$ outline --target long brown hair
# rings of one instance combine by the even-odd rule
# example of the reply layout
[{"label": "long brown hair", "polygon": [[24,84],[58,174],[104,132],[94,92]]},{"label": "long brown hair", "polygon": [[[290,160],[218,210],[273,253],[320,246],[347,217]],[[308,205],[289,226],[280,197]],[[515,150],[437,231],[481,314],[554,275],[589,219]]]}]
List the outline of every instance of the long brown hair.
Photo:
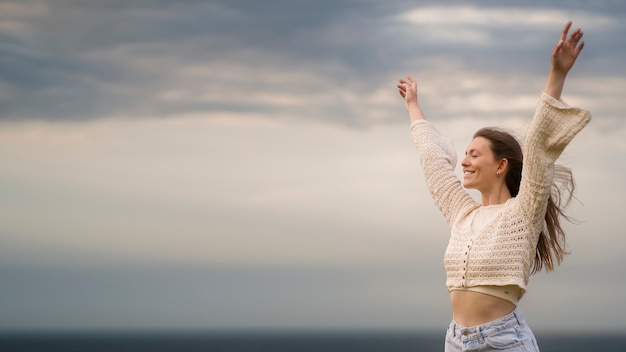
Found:
[{"label": "long brown hair", "polygon": [[[554,165],[554,178],[545,216],[545,226],[540,235],[531,272],[533,274],[545,268],[548,272],[554,270],[555,266],[562,262],[564,255],[569,254],[565,249],[566,243],[565,234],[560,221],[562,217],[570,222],[574,220],[563,211],[572,200],[575,187],[573,176],[570,169],[559,165]],[[505,157],[509,163],[505,176],[505,181],[510,193],[514,197],[518,195],[522,176],[523,158],[522,149],[517,139],[511,134],[500,129],[488,127],[480,129],[474,134],[474,138],[483,137],[490,141],[491,149],[497,161]]]}]

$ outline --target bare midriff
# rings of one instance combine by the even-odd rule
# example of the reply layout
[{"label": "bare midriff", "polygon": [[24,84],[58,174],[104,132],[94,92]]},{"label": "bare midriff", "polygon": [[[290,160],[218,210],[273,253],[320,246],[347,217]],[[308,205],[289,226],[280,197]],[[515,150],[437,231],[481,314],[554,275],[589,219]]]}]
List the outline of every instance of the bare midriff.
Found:
[{"label": "bare midriff", "polygon": [[471,327],[483,324],[500,318],[510,313],[515,309],[516,305],[513,303],[504,299],[478,292],[457,290],[450,291],[453,319],[459,324],[466,327]]}]

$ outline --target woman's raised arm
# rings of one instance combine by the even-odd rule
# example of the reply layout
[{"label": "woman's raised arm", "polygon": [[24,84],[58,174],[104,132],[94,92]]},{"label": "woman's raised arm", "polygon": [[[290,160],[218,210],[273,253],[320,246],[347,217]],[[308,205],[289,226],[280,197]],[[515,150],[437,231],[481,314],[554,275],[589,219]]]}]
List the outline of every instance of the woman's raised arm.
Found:
[{"label": "woman's raised arm", "polygon": [[568,36],[569,30],[573,22],[568,21],[563,30],[560,36],[560,40],[556,45],[552,53],[551,62],[551,68],[544,92],[558,100],[561,98],[561,94],[564,86],[565,79],[568,73],[573,66],[579,54],[585,45],[582,39],[583,33],[580,28],[576,29]]},{"label": "woman's raised arm", "polygon": [[412,123],[417,120],[424,120],[425,118],[424,114],[419,106],[417,96],[417,84],[415,80],[409,75],[406,80],[400,78],[398,86],[399,93],[405,101],[406,108],[409,114],[411,124]]}]

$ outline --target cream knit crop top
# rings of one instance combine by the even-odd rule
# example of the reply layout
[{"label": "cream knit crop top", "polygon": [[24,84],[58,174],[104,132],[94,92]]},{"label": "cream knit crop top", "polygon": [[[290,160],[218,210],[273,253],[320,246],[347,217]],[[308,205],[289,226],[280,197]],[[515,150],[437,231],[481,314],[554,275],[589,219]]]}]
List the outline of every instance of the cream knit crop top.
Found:
[{"label": "cream knit crop top", "polygon": [[478,233],[474,234],[471,225],[472,215],[480,206],[466,191],[454,172],[456,153],[451,141],[442,137],[427,120],[417,120],[411,124],[411,133],[415,143],[429,190],[436,204],[451,227],[451,234],[444,258],[444,264],[447,276],[446,285],[450,290],[489,285],[501,286],[514,285],[521,289],[520,298],[525,293],[540,233],[544,225],[544,218],[552,185],[554,163],[571,140],[590,121],[590,114],[586,111],[572,107],[543,93],[538,104],[534,117],[528,129],[523,146],[524,164],[520,189],[517,196],[508,200],[497,213],[484,224]]},{"label": "cream knit crop top", "polygon": [[[508,301],[514,304],[518,304],[522,294],[522,291],[520,287],[516,285],[505,285],[501,286],[491,285],[479,285],[481,286],[463,287],[450,287],[448,291],[459,290],[470,291],[477,292],[500,298]],[[489,221],[500,211],[505,207],[505,204],[499,204],[495,205],[481,206],[471,213],[468,219],[474,237],[476,236]]]}]

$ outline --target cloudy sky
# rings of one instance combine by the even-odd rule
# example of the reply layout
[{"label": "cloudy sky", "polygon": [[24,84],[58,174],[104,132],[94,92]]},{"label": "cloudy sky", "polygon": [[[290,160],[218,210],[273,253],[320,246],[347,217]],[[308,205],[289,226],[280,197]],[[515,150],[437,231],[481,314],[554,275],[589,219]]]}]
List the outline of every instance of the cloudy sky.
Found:
[{"label": "cloudy sky", "polygon": [[21,0],[0,2],[0,324],[0,329],[106,329],[157,328],[243,329],[324,328],[444,329],[451,318],[442,261],[449,230],[429,197],[408,130],[408,117],[395,87],[398,79],[410,74],[418,80],[420,100],[429,119],[463,151],[475,130],[490,124],[510,129],[522,137],[547,76],[550,54],[567,19],[583,29],[586,46],[568,80],[563,99],[592,112],[593,119],[568,148],[559,162],[574,169],[578,199],[569,210],[581,223],[567,225],[570,255],[554,273],[534,275],[521,306],[535,331],[626,331],[623,210],[626,145],[626,5],[621,1],[401,1],[347,0],[309,1]]}]

